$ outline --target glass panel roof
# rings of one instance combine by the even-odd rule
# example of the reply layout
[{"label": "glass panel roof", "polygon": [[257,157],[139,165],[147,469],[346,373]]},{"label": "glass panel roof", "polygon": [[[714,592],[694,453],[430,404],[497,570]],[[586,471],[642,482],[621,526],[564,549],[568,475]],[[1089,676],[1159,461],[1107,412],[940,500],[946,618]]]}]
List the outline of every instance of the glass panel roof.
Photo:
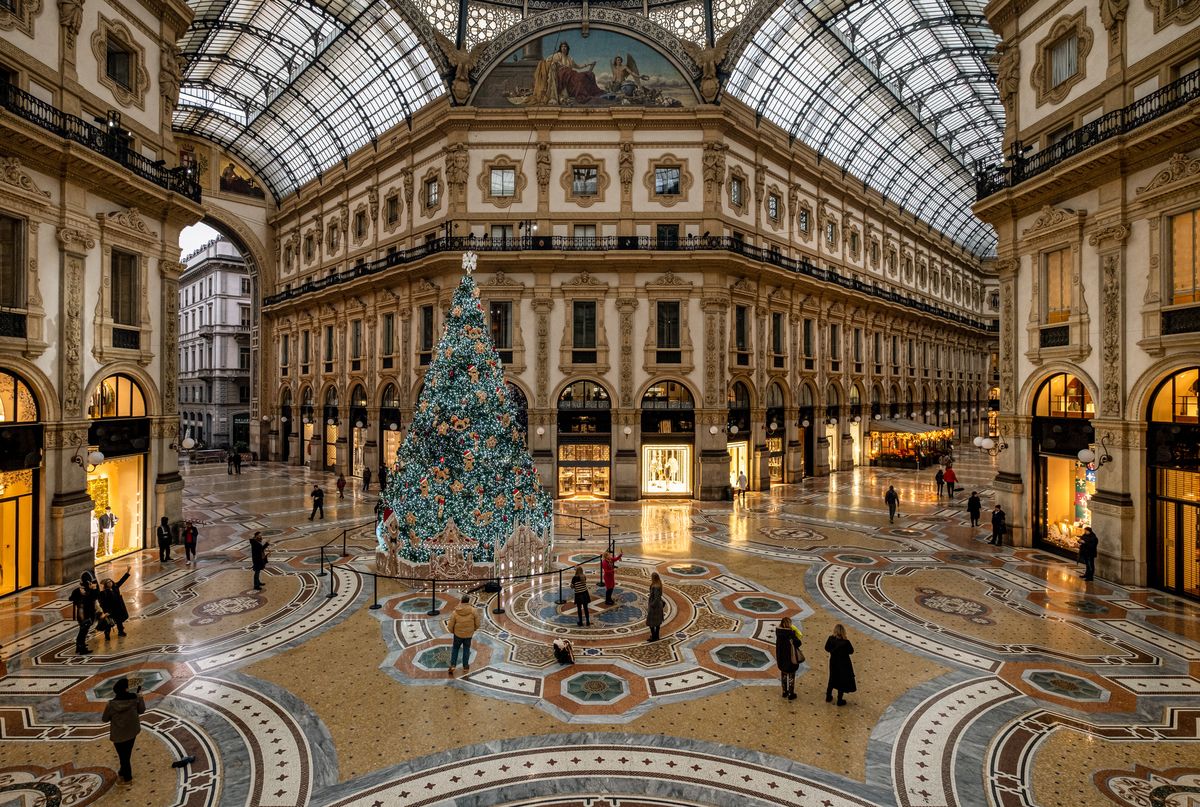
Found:
[{"label": "glass panel roof", "polygon": [[389,4],[356,0],[192,0],[195,19],[179,44],[187,63],[173,124],[176,131],[207,137],[248,162],[279,198],[341,161],[445,91],[432,58],[407,23]]},{"label": "glass panel roof", "polygon": [[989,60],[998,41],[984,19],[981,0],[783,0],[753,35],[734,64],[726,90],[852,175],[979,256],[994,254],[996,235],[969,210],[974,200],[973,170],[977,159],[993,159],[1000,152],[1004,117]]}]

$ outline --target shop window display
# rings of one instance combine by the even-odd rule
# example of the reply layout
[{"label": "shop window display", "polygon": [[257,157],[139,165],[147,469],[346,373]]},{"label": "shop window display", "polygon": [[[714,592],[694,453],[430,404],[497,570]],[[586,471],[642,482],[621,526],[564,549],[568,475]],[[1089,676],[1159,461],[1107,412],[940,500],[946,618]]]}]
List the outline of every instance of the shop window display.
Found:
[{"label": "shop window display", "polygon": [[87,489],[93,503],[91,518],[91,539],[97,564],[143,548],[143,494],[144,456],[137,455],[107,460],[88,474]]},{"label": "shop window display", "polygon": [[1200,368],[1190,366],[1166,378],[1153,395],[1148,408],[1149,424],[1147,439],[1147,471],[1150,482],[1147,542],[1151,585],[1190,597],[1200,597],[1200,402]]},{"label": "shop window display", "polygon": [[0,474],[0,596],[33,586],[34,560],[34,470],[28,469]]},{"label": "shop window display", "polygon": [[744,473],[749,480],[749,453],[747,441],[727,442],[727,449],[730,461],[729,473],[730,487],[736,489],[739,475]]},{"label": "shop window display", "polygon": [[687,445],[643,445],[643,493],[648,494],[688,495],[691,491],[691,455],[692,447]]}]

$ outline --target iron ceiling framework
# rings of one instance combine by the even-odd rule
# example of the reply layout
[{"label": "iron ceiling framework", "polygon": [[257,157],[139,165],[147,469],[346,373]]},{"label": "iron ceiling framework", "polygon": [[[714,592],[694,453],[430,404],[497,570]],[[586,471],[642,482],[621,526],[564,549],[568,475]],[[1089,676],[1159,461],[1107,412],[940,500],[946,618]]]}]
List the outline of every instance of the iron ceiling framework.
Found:
[{"label": "iron ceiling framework", "polygon": [[[972,214],[975,163],[999,155],[1004,119],[989,59],[998,41],[982,15],[983,0],[783,0],[762,15],[745,0],[659,0],[638,6],[682,38],[708,43],[739,22],[758,26],[725,64],[732,65],[725,89],[820,155],[979,257],[994,253],[995,234]],[[328,170],[446,91],[431,33],[436,30],[460,46],[492,39],[508,26],[559,3],[534,0],[524,7],[499,0],[264,0],[192,0],[196,17],[180,45],[187,62],[174,129],[210,139],[248,162],[278,199]]]}]

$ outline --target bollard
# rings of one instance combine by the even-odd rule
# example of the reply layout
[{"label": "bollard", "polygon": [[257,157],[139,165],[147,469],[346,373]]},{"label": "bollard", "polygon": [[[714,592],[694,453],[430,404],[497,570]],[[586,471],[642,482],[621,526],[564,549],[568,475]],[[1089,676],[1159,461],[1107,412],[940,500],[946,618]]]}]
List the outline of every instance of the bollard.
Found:
[{"label": "bollard", "polygon": [[371,610],[378,610],[382,607],[378,601],[378,574],[372,574],[373,582],[373,604],[368,608]]},{"label": "bollard", "polygon": [[503,592],[502,581],[500,578],[496,578],[496,582],[498,587],[496,598],[496,606],[492,609],[492,613],[495,615],[505,614],[505,610],[502,605],[502,596]]},{"label": "bollard", "polygon": [[327,594],[327,598],[332,598],[336,595],[335,588],[335,576],[332,570],[332,563],[330,564],[329,579],[329,593]]},{"label": "bollard", "polygon": [[579,523],[579,541],[584,541],[585,539],[584,534],[583,521],[581,517]]},{"label": "bollard", "polygon": [[561,568],[558,572],[558,581],[559,595],[556,604],[561,605],[566,603],[563,594],[563,571]]},{"label": "bollard", "polygon": [[427,613],[427,616],[437,616],[439,612],[436,601],[436,579],[431,579],[430,609]]},{"label": "bollard", "polygon": [[320,571],[318,576],[326,576],[325,563],[325,557],[324,546],[321,549],[321,562]]}]

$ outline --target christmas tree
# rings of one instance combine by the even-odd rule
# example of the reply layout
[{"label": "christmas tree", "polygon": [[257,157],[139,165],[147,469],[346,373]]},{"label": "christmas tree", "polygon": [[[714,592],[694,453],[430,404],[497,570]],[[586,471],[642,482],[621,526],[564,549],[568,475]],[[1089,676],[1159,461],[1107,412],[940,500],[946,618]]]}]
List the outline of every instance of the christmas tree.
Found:
[{"label": "christmas tree", "polygon": [[[551,542],[553,506],[550,496],[543,491],[507,391],[502,365],[492,340],[478,289],[472,277],[476,255],[467,252],[463,259],[465,273],[454,295],[442,335],[429,366],[412,421],[382,495],[385,507],[377,529],[381,564],[388,573],[479,577],[535,571],[546,562]],[[504,549],[516,534],[521,542],[520,561],[503,563]]]}]

